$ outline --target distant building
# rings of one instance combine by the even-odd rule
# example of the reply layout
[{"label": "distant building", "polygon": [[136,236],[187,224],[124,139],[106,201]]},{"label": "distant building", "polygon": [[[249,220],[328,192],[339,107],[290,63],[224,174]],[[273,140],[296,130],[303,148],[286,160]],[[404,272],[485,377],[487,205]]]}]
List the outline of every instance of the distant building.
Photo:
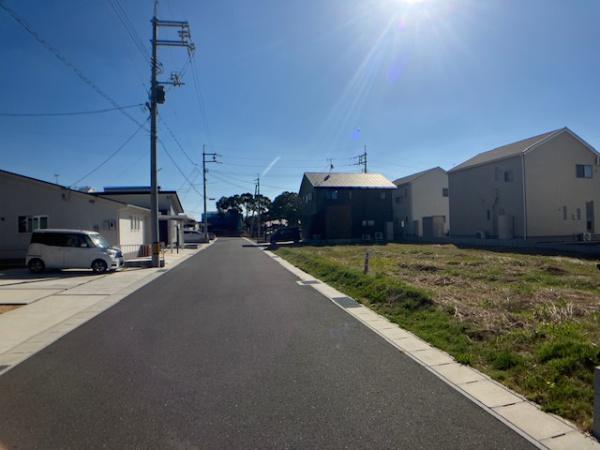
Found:
[{"label": "distant building", "polygon": [[[242,228],[242,215],[237,210],[232,209],[225,211],[211,211],[207,212],[208,232],[213,233],[218,236],[240,236]],[[204,214],[202,214],[201,223],[204,223]]]},{"label": "distant building", "polygon": [[393,195],[393,205],[396,238],[407,237],[414,237],[433,238],[447,236],[449,222],[448,177],[446,171],[438,166],[431,169],[420,172],[393,181],[397,188]]},{"label": "distant building", "polygon": [[[184,209],[176,191],[164,191],[159,189],[158,203],[159,215],[159,241],[168,246],[174,246],[178,243],[183,244],[183,238],[184,224],[188,223],[190,218],[184,215]],[[150,187],[144,186],[133,186],[131,187],[105,187],[103,191],[93,193],[99,197],[108,198],[140,206],[149,209],[151,208]]]},{"label": "distant building", "polygon": [[481,153],[448,171],[450,199],[450,234],[456,237],[478,237],[508,239],[551,240],[566,240],[599,237],[600,215],[600,156],[596,150],[567,128],[562,128]]},{"label": "distant building", "polygon": [[98,231],[108,240],[111,245],[123,248],[124,252],[136,254],[140,245],[148,243],[150,234],[148,228],[150,212],[147,208],[136,206],[123,201],[99,197],[52,183],[6,171],[0,170],[0,259],[21,259],[25,257],[33,230],[51,228],[77,229]]},{"label": "distant building", "polygon": [[374,240],[391,240],[394,236],[392,205],[392,193],[397,187],[380,173],[304,173],[299,194],[302,203],[301,220],[302,235],[304,239],[327,240],[348,240],[353,239]]}]

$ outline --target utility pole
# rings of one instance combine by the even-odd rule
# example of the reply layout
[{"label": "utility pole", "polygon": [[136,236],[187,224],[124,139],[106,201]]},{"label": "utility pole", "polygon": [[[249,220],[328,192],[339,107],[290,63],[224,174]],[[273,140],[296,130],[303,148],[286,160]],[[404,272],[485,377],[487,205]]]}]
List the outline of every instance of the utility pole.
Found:
[{"label": "utility pole", "polygon": [[353,165],[361,166],[363,167],[362,171],[364,172],[362,173],[367,173],[367,147],[365,144],[364,148],[364,152],[356,157],[354,158],[358,158],[358,161]]},{"label": "utility pole", "polygon": [[[216,153],[206,153],[206,144],[203,145],[202,160],[203,184],[203,195],[204,213],[203,217],[204,231],[205,236],[208,241],[208,235],[207,204],[207,188],[206,190],[207,182],[207,178],[206,176],[208,172],[206,168],[206,163],[221,163],[215,159],[219,156],[221,156]],[[212,157],[212,159],[207,161],[206,156]]]},{"label": "utility pole", "polygon": [[[180,21],[165,21],[157,19],[158,7],[158,0],[155,0],[153,17],[151,21],[152,25],[152,33],[151,80],[150,99],[149,106],[151,117],[150,137],[151,163],[151,228],[152,250],[152,267],[160,267],[160,248],[158,206],[158,184],[157,161],[157,122],[158,104],[165,103],[165,94],[164,85],[182,86],[178,74],[171,74],[171,81],[160,82],[157,78],[160,66],[157,57],[158,46],[186,47],[190,53],[195,49],[191,39],[190,28],[188,22]],[[178,28],[179,40],[158,40],[158,31],[160,27]]]},{"label": "utility pole", "polygon": [[261,241],[260,240],[261,232],[261,210],[259,201],[260,195],[260,175],[257,175],[257,179],[255,181],[255,209],[256,207],[258,212],[257,216],[258,218],[257,237],[257,242]]}]

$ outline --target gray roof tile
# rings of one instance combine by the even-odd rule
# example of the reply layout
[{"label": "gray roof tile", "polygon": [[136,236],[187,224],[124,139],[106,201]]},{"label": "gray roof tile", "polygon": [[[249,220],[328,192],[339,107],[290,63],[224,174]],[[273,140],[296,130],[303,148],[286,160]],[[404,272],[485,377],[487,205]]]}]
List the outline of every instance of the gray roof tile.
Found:
[{"label": "gray roof tile", "polygon": [[456,171],[483,164],[497,160],[519,155],[535,144],[553,135],[563,131],[565,128],[555,130],[509,144],[478,154],[464,162],[451,169],[450,172]]}]

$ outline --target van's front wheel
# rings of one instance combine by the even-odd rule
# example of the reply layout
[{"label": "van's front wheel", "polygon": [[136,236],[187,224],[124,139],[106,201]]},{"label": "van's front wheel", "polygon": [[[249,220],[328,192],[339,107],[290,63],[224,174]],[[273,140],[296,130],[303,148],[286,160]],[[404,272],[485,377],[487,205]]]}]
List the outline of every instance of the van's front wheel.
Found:
[{"label": "van's front wheel", "polygon": [[45,266],[44,262],[40,259],[33,259],[29,261],[28,266],[30,272],[35,273],[40,273],[44,271],[45,270]]},{"label": "van's front wheel", "polygon": [[93,261],[91,267],[94,272],[99,274],[104,273],[108,270],[108,267],[106,262],[100,259]]}]

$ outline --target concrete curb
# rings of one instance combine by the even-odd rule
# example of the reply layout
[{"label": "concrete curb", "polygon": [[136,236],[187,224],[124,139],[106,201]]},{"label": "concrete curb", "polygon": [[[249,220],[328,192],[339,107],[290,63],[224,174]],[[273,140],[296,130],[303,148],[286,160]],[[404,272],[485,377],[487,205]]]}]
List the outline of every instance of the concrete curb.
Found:
[{"label": "concrete curb", "polygon": [[329,300],[419,364],[540,449],[561,450],[600,450],[600,444],[596,440],[580,431],[572,424],[560,417],[541,411],[538,406],[473,368],[457,363],[449,354],[437,349],[408,331],[403,329],[320,280],[305,272],[268,250],[263,252],[299,278],[298,284],[315,289]]},{"label": "concrete curb", "polygon": [[44,330],[30,338],[16,345],[0,355],[0,377],[18,365],[35,354],[111,307],[142,287],[158,278],[185,261],[211,246],[216,240],[206,244],[197,251],[172,262],[167,268],[157,268],[143,278],[128,285],[117,293],[103,295],[99,295],[99,300],[86,308],[68,317],[64,320]]}]

